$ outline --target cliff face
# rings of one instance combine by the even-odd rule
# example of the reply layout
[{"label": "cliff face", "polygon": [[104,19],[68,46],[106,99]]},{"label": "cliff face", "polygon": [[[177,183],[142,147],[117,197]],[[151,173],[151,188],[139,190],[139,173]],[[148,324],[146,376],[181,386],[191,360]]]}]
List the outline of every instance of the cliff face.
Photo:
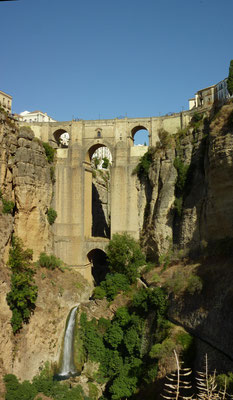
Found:
[{"label": "cliff face", "polygon": [[[12,315],[6,301],[6,296],[10,289],[10,278],[11,272],[7,266],[9,248],[12,233],[21,238],[25,248],[32,248],[34,260],[38,259],[39,254],[44,251],[48,253],[52,253],[52,230],[47,219],[47,211],[50,206],[52,198],[52,184],[50,174],[50,165],[47,160],[42,144],[34,138],[33,132],[27,128],[18,129],[16,123],[3,112],[0,112],[0,177],[1,181],[0,220],[0,303],[1,310],[0,319],[0,329],[1,333],[0,344],[0,378],[6,373],[13,373],[22,379],[31,379],[45,362],[58,363],[64,334],[66,319],[71,308],[83,301],[87,301],[91,293],[91,288],[81,275],[75,269],[62,271],[56,270],[52,271],[42,268],[38,268],[35,277],[35,282],[38,287],[38,295],[35,311],[31,317],[29,324],[25,324],[19,333],[13,336],[10,320]],[[14,205],[11,213],[4,213],[4,202],[12,201]],[[2,388],[0,379],[0,393]]]},{"label": "cliff face", "polygon": [[[149,258],[156,260],[161,254],[170,257],[175,257],[178,265],[178,276],[172,268],[168,268],[169,279],[176,276],[181,279],[187,279],[188,273],[184,278],[188,267],[187,260],[183,262],[177,258],[177,250],[183,250],[183,256],[187,254],[196,257],[202,254],[207,254],[206,246],[208,250],[208,258],[201,257],[193,272],[202,280],[203,286],[202,290],[193,294],[170,292],[171,306],[169,312],[171,319],[189,329],[196,335],[233,359],[233,346],[232,337],[233,321],[231,308],[232,298],[232,246],[233,232],[232,228],[233,214],[233,126],[232,121],[233,103],[226,105],[215,115],[207,116],[198,123],[194,123],[186,130],[175,135],[175,142],[170,142],[168,146],[158,146],[153,153],[153,158],[149,171],[147,179],[140,183],[139,197],[141,202],[143,196],[145,207],[142,211],[145,216],[145,224],[141,234],[141,241]],[[230,359],[225,358],[223,364],[219,363],[220,357],[215,354],[213,360],[213,367],[218,368],[225,367]],[[179,174],[183,171],[184,182],[183,191],[178,185],[181,181]],[[181,169],[177,168],[177,158],[181,161]],[[225,239],[226,252],[222,244]],[[177,198],[181,199],[178,205]]]},{"label": "cliff face", "polygon": [[19,129],[4,113],[1,113],[0,148],[1,148],[0,159],[0,167],[1,191],[4,199],[14,202],[14,217],[2,213],[2,204],[0,204],[0,222],[1,226],[0,237],[0,245],[2,249],[1,255],[6,262],[7,252],[7,246],[12,231],[23,240],[25,247],[34,249],[34,258],[37,259],[41,251],[50,251],[52,247],[52,241],[51,230],[48,222],[46,213],[51,204],[52,194],[52,185],[50,175],[50,167],[45,156],[44,148],[39,142],[34,139],[34,134],[27,128],[23,128]]},{"label": "cliff face", "polygon": [[[161,146],[154,150],[153,158],[147,179],[140,183],[139,197],[140,203],[146,205],[139,211],[144,217],[144,227],[141,233],[142,243],[149,257],[154,259],[168,250],[172,243],[193,253],[200,249],[200,244],[228,237],[233,237],[232,225],[233,215],[232,197],[233,193],[233,124],[227,122],[233,110],[233,103],[223,107],[215,118],[208,116],[198,123],[193,122],[187,130],[179,132],[175,135],[175,143],[171,140],[167,145]],[[180,210],[178,216],[175,200],[177,196],[177,180],[178,170],[174,165],[174,161],[180,159],[183,166],[187,167],[186,181],[183,193],[178,193],[178,197],[183,197],[180,201]]]}]

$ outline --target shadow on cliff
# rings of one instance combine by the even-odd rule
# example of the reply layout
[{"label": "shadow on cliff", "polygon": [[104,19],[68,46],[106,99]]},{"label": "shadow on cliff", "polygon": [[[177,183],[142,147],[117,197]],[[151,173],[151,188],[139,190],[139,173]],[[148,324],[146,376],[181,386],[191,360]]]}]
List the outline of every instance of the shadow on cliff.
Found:
[{"label": "shadow on cliff", "polygon": [[92,235],[93,237],[97,237],[110,238],[110,227],[107,222],[106,219],[103,209],[103,205],[100,198],[98,191],[95,185],[93,183],[92,185]]},{"label": "shadow on cliff", "polygon": [[[196,264],[195,273],[201,280],[203,285],[201,292],[196,292],[192,295],[186,291],[178,295],[170,294],[170,302],[169,317],[174,323],[182,325],[185,329],[206,344],[205,348],[211,350],[210,355],[215,349],[214,356],[208,360],[211,369],[217,369],[218,373],[224,372],[225,373],[233,368],[233,306],[233,273],[232,269],[233,257],[229,256],[214,255],[212,256],[204,257]],[[204,357],[205,353],[203,353],[201,359]],[[181,268],[186,268],[182,265]]]}]

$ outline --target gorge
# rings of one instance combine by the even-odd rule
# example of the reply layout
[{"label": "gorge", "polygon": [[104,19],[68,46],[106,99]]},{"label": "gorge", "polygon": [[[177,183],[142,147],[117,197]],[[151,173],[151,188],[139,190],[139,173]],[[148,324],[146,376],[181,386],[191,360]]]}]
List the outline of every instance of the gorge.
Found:
[{"label": "gorge", "polygon": [[[208,349],[210,365],[218,368],[221,373],[232,370],[233,349],[232,342],[232,277],[231,264],[232,259],[233,183],[233,157],[232,126],[233,104],[229,103],[218,110],[205,110],[199,113],[191,113],[177,126],[168,125],[169,118],[151,123],[156,125],[152,146],[139,151],[133,150],[132,139],[120,129],[116,149],[109,145],[113,155],[111,191],[111,234],[127,232],[139,240],[147,258],[153,265],[142,272],[143,279],[151,289],[165,287],[169,297],[168,317],[176,323],[182,325],[199,338],[196,342],[196,367],[200,366],[202,356]],[[84,311],[89,322],[93,317],[98,321],[104,318],[120,325],[117,309],[130,306],[131,296],[119,295],[110,303],[105,299],[88,300],[93,290],[93,279],[90,265],[98,248],[101,263],[109,241],[107,237],[92,236],[90,210],[92,184],[83,192],[86,182],[92,183],[90,160],[82,160],[92,146],[105,144],[104,127],[101,133],[103,138],[84,137],[74,134],[74,143],[67,149],[58,148],[54,164],[47,162],[43,145],[36,136],[39,126],[20,126],[1,111],[0,147],[1,151],[1,197],[2,201],[0,213],[1,311],[0,323],[2,335],[0,340],[1,356],[0,365],[1,377],[12,373],[22,380],[32,380],[47,362],[56,370],[61,352],[66,317],[72,308],[80,302],[74,344],[75,365],[79,365],[80,377],[75,378],[90,398],[99,398],[103,386],[96,377],[97,369],[96,362],[85,357],[80,350],[80,325],[97,333],[81,316]],[[10,271],[7,263],[12,233],[22,239],[24,247],[33,249],[34,262],[42,252],[59,256],[67,265],[63,270],[37,267],[35,277],[38,293],[35,309],[28,322],[14,336],[10,325],[11,313],[5,298],[10,289]],[[153,345],[147,338],[153,336],[156,321],[152,306],[147,315],[139,353],[148,359]],[[159,377],[163,377],[174,366],[156,353],[159,367]],[[53,206],[58,215],[54,225],[50,225],[47,217],[48,209]],[[13,201],[10,213],[3,213],[4,201]],[[90,397],[92,382],[96,384],[98,393]],[[51,167],[55,168],[56,184],[51,180]],[[95,273],[98,281],[98,256]],[[5,389],[2,382],[0,389],[2,397]],[[73,192],[72,197],[70,193],[71,182]],[[82,175],[76,172],[82,168]],[[133,121],[123,121],[127,125]],[[171,338],[176,337],[176,333],[172,333]],[[135,128],[130,126],[130,133]],[[124,149],[123,142],[128,143]]]}]

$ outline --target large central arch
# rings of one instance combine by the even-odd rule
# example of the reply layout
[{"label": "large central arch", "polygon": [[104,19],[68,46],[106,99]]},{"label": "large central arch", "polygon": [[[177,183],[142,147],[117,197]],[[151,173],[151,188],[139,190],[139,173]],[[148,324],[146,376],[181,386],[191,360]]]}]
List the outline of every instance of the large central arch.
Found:
[{"label": "large central arch", "polygon": [[[97,143],[92,144],[87,150],[85,155],[84,170],[84,234],[86,238],[90,238],[93,236],[97,236],[105,238],[110,236],[110,228],[108,223],[107,218],[103,210],[97,189],[93,182],[93,169],[91,163],[92,158],[98,148],[110,148],[104,143]],[[100,214],[97,218],[97,211]],[[110,201],[109,197],[106,201]],[[94,211],[94,203],[96,207]]]}]

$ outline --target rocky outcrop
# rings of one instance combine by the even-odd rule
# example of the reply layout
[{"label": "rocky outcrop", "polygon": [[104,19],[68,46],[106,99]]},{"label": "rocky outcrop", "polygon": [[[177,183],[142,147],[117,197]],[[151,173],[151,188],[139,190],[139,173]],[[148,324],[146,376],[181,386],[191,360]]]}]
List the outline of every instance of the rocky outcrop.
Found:
[{"label": "rocky outcrop", "polygon": [[52,247],[52,238],[51,229],[47,219],[47,211],[50,206],[52,198],[52,184],[50,176],[50,167],[45,155],[44,149],[42,145],[34,136],[33,132],[28,127],[23,127],[19,130],[15,122],[3,113],[1,113],[1,123],[0,140],[1,154],[0,165],[1,191],[4,198],[9,201],[13,201],[15,205],[13,210],[14,218],[10,215],[4,215],[0,213],[1,224],[0,239],[0,245],[2,248],[1,256],[6,259],[7,255],[6,246],[9,241],[10,234],[14,231],[15,235],[20,237],[23,241],[25,247],[33,249],[34,259],[38,259],[38,255],[43,251],[51,252]]},{"label": "rocky outcrop", "polygon": [[[173,243],[179,248],[186,249],[193,254],[200,250],[201,244],[207,242],[233,236],[232,230],[233,210],[232,200],[233,192],[233,125],[228,122],[233,109],[233,103],[223,106],[217,116],[207,115],[199,124],[191,123],[188,129],[175,134],[176,144],[173,150],[166,147],[162,150],[155,149],[151,166],[146,180],[139,182],[139,202],[146,205],[140,213],[145,215],[144,224],[141,234],[141,241],[149,258],[157,259],[159,255],[166,253]],[[175,158],[179,158],[188,169],[184,191],[182,195],[180,215],[178,215],[174,202],[177,194],[176,186],[177,172],[174,163]]]}]

